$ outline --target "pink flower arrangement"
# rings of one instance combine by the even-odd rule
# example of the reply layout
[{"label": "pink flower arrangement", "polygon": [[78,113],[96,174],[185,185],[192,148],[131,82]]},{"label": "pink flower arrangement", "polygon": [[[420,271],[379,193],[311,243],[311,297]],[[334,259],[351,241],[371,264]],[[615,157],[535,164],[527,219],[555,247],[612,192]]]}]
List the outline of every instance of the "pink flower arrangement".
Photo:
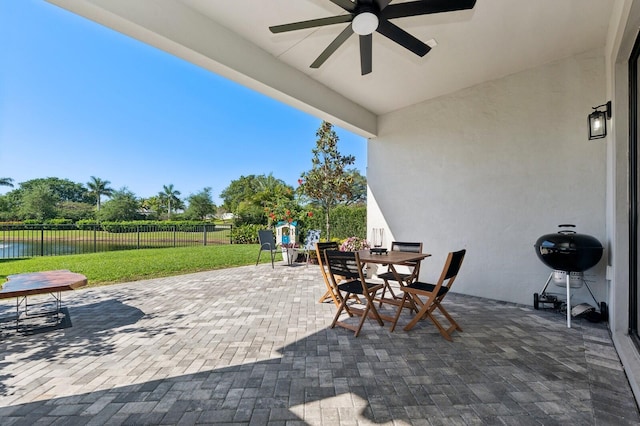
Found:
[{"label": "pink flower arrangement", "polygon": [[340,246],[340,251],[357,251],[365,249],[369,249],[371,246],[369,242],[365,239],[358,237],[348,237]]}]

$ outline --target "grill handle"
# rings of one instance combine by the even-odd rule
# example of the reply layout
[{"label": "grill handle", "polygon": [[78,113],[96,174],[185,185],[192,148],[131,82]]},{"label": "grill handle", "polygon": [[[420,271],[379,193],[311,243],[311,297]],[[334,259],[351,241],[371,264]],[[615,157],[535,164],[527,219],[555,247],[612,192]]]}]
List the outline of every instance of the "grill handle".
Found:
[{"label": "grill handle", "polygon": [[[577,233],[573,230],[568,229],[565,229],[558,231],[558,233],[563,234],[573,234]],[[561,224],[557,226],[560,228],[569,227],[573,228],[577,227],[573,224]]]}]

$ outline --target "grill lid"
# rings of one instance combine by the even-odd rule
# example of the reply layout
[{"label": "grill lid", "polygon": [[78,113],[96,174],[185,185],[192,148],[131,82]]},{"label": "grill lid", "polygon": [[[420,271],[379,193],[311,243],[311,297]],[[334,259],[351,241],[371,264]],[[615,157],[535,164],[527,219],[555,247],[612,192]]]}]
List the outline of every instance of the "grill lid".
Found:
[{"label": "grill lid", "polygon": [[[539,259],[546,265],[553,269],[569,272],[582,272],[596,265],[601,259],[603,252],[603,246],[597,239],[589,235],[576,233],[572,230],[564,229],[556,233],[543,235],[535,242],[536,253]],[[562,224],[558,226],[562,228],[571,227],[575,227],[575,225]]]}]

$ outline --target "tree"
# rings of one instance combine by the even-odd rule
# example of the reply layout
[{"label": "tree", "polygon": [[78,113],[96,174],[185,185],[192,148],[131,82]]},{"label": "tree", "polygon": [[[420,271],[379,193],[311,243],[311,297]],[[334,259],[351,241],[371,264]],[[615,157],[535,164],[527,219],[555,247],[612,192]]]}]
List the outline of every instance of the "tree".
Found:
[{"label": "tree", "polygon": [[170,219],[172,210],[172,203],[176,209],[181,205],[181,201],[178,197],[182,193],[175,189],[173,184],[168,185],[163,185],[163,191],[158,194],[159,198],[166,204],[167,208],[168,219]]},{"label": "tree", "polygon": [[186,216],[189,218],[205,219],[215,213],[216,207],[212,200],[211,188],[206,186],[203,190],[195,194],[190,195],[187,199],[188,203],[188,207],[186,211]]},{"label": "tree", "polygon": [[350,196],[344,200],[344,205],[366,205],[367,199],[367,182],[366,177],[361,174],[357,169],[351,169],[346,172],[350,175],[352,181],[351,186],[351,192]]},{"label": "tree", "polygon": [[258,187],[257,185],[257,191],[253,199],[254,203],[263,207],[267,206],[267,205],[276,203],[281,200],[293,200],[294,196],[294,192],[292,187],[286,184],[283,180],[275,178],[272,173],[267,176],[262,175],[257,178]]},{"label": "tree", "polygon": [[38,183],[38,184],[31,186],[28,190],[24,191],[21,198],[20,215],[23,219],[34,219],[42,221],[56,217],[56,203],[58,202],[58,198],[47,184],[43,183]]},{"label": "tree", "polygon": [[54,177],[50,177],[46,178],[39,178],[20,183],[20,187],[17,191],[19,195],[37,186],[46,185],[57,200],[57,202],[69,201],[78,202],[89,202],[91,198],[87,190],[82,184],[71,181],[67,179],[62,179]]},{"label": "tree", "polygon": [[267,176],[260,175],[241,176],[239,180],[235,180],[220,194],[223,201],[223,207],[234,214],[236,225],[249,224],[269,224],[275,220],[284,218],[282,213],[288,210],[297,210],[298,208],[293,187],[286,184],[283,180],[275,178],[271,173]]},{"label": "tree", "polygon": [[18,192],[17,190],[13,190],[0,197],[0,209],[3,213],[3,220],[20,220],[20,209],[22,192]]},{"label": "tree", "polygon": [[69,219],[75,222],[79,220],[88,219],[93,219],[94,215],[93,206],[88,203],[83,203],[71,201],[63,201],[57,204],[57,217],[62,218]]},{"label": "tree", "polygon": [[242,201],[233,213],[233,222],[234,226],[240,226],[253,224],[262,225],[266,225],[267,221],[264,209],[250,201]]},{"label": "tree", "polygon": [[144,198],[140,200],[140,206],[144,216],[149,220],[156,220],[160,217],[160,213],[162,209],[162,202],[159,196],[155,195],[148,198]]},{"label": "tree", "polygon": [[300,190],[308,197],[322,208],[325,216],[326,238],[330,240],[330,210],[343,200],[351,198],[353,176],[345,170],[346,166],[353,164],[355,160],[354,156],[344,156],[339,153],[337,146],[339,139],[329,122],[323,121],[316,134],[317,138],[316,146],[313,150],[312,169],[301,174]]},{"label": "tree", "polygon": [[103,180],[92,176],[90,178],[91,180],[86,184],[89,189],[89,193],[95,197],[96,201],[97,211],[100,211],[101,203],[101,195],[110,196],[114,193],[114,190],[108,186],[111,182],[107,180]]},{"label": "tree", "polygon": [[140,215],[138,211],[140,207],[140,203],[133,192],[129,191],[125,186],[119,190],[113,192],[109,201],[105,202],[100,210],[97,214],[98,219],[102,221],[129,221],[139,219]]},{"label": "tree", "polygon": [[11,178],[0,178],[0,186],[6,186],[13,187],[13,179]]},{"label": "tree", "polygon": [[227,211],[235,213],[240,203],[253,200],[258,191],[260,186],[259,179],[256,175],[250,175],[248,176],[242,176],[238,179],[232,181],[227,188],[226,188],[221,192],[220,197],[223,201],[223,206]]}]

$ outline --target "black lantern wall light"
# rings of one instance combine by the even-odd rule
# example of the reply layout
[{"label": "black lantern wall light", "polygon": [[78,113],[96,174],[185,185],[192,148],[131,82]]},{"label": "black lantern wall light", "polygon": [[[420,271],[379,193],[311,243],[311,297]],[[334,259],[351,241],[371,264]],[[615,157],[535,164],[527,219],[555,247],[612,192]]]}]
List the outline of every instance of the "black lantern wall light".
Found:
[{"label": "black lantern wall light", "polygon": [[[610,100],[606,104],[600,105],[591,109],[595,110],[588,116],[589,130],[589,140],[597,139],[606,137],[607,131],[606,121],[611,118],[612,114],[611,107],[612,105]],[[604,111],[599,109],[605,107]]]}]

